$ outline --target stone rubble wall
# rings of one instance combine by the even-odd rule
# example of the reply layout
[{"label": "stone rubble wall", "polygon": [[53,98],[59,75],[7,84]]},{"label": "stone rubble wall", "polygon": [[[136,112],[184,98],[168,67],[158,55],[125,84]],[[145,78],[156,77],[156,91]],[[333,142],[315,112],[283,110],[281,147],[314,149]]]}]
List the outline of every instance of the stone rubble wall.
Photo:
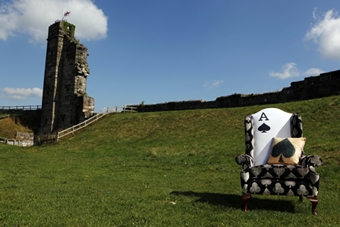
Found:
[{"label": "stone rubble wall", "polygon": [[27,146],[33,146],[34,144],[34,133],[21,132],[17,132],[15,139],[9,139],[1,137],[0,138],[0,143],[8,144],[9,145],[22,146],[26,147]]},{"label": "stone rubble wall", "polygon": [[218,97],[215,101],[194,100],[175,102],[171,102],[155,104],[137,105],[131,105],[129,106],[137,108],[138,112],[170,111],[175,110],[203,109],[208,108],[221,108],[236,107],[269,104],[281,103],[304,100],[319,98],[340,94],[340,70],[324,73],[323,73],[318,76],[314,76],[308,77],[301,81],[292,82],[290,87],[283,88],[281,91],[261,94],[233,94],[233,95]]}]

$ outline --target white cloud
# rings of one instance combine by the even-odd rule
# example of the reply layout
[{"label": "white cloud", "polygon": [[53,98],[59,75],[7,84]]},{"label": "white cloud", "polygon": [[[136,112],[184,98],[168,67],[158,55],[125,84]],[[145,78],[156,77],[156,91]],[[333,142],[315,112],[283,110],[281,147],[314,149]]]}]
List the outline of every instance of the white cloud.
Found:
[{"label": "white cloud", "polygon": [[324,71],[318,68],[311,68],[309,69],[303,73],[303,75],[308,76],[317,76],[321,74],[322,73],[324,73]]},{"label": "white cloud", "polygon": [[25,33],[30,35],[32,40],[37,41],[45,41],[47,37],[48,27],[57,20],[61,20],[63,16],[63,9],[71,11],[70,16],[66,17],[68,21],[76,26],[76,31],[75,36],[80,39],[90,40],[97,39],[101,39],[106,37],[108,28],[107,27],[108,19],[104,12],[95,5],[93,1],[89,0],[13,0],[8,3],[3,3],[0,6],[0,39],[6,40],[11,36],[21,33]]},{"label": "white cloud", "polygon": [[317,19],[316,10],[317,12],[317,7],[315,7],[313,11],[313,18],[316,19]]},{"label": "white cloud", "polygon": [[215,80],[211,83],[206,82],[204,85],[204,87],[211,89],[214,88],[221,86],[219,85],[223,83],[223,80]]},{"label": "white cloud", "polygon": [[285,79],[293,77],[297,77],[302,75],[305,76],[317,76],[324,72],[324,71],[318,68],[311,68],[307,70],[303,73],[301,74],[298,69],[295,63],[288,63],[282,66],[282,72],[276,72],[270,71],[269,74],[270,76],[277,77],[281,79]]},{"label": "white cloud", "polygon": [[319,51],[323,57],[333,59],[340,60],[340,18],[338,15],[338,13],[333,10],[330,10],[325,13],[324,17],[318,18],[316,15],[314,9],[313,16],[316,22],[307,33],[305,36],[305,40],[313,40],[318,46]]},{"label": "white cloud", "polygon": [[270,76],[277,77],[281,79],[286,79],[292,77],[298,76],[300,75],[295,63],[286,63],[282,68],[282,72],[276,72],[270,71],[269,74]]},{"label": "white cloud", "polygon": [[24,100],[30,97],[34,96],[42,98],[42,89],[38,88],[5,88],[2,90],[4,94],[5,93],[8,98],[15,100]]},{"label": "white cloud", "polygon": [[217,87],[224,82],[222,81],[224,80],[214,80],[212,84],[213,87]]}]

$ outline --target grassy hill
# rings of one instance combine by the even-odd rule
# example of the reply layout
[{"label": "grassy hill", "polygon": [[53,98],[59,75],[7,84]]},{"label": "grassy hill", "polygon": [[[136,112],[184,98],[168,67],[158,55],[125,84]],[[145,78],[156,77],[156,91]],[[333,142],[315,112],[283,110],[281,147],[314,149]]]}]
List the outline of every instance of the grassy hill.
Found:
[{"label": "grassy hill", "polygon": [[[72,136],[55,143],[27,148],[9,146],[0,144],[0,223],[7,226],[165,226],[252,226],[256,223],[265,226],[298,226],[302,224],[310,226],[336,226],[340,224],[338,217],[340,210],[338,206],[340,187],[340,150],[338,144],[340,132],[340,95],[326,98],[281,104],[221,109],[209,109],[167,112],[121,114],[110,115]],[[316,170],[321,174],[318,211],[319,216],[311,216],[311,203],[305,199],[302,204],[297,197],[269,196],[254,196],[250,203],[250,212],[242,212],[240,196],[241,192],[239,173],[242,168],[233,161],[236,155],[244,152],[243,120],[245,115],[256,112],[267,107],[276,107],[289,112],[297,112],[301,114],[304,124],[304,135],[307,139],[305,153],[320,155],[324,161],[323,165]]]},{"label": "grassy hill", "polygon": [[15,139],[15,136],[17,132],[35,132],[35,134],[38,130],[39,125],[40,113],[36,112],[31,112],[29,113],[24,114],[26,115],[19,114],[21,115],[16,115],[0,114],[0,137],[4,137],[8,139]]}]

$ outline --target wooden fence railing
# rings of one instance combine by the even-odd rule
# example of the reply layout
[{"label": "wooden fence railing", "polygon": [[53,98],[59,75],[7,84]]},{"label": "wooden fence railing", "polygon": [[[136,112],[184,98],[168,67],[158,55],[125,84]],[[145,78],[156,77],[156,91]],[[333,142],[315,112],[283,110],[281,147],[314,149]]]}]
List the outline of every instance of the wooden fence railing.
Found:
[{"label": "wooden fence railing", "polygon": [[31,105],[27,106],[0,106],[0,110],[37,110],[41,109],[41,105]]},{"label": "wooden fence railing", "polygon": [[[114,107],[106,108],[100,112],[84,121],[78,124],[64,130],[48,135],[40,135],[39,138],[39,143],[43,142],[54,141],[55,141],[61,138],[70,134],[74,134],[74,132],[86,127],[100,119],[106,115],[110,113],[130,113],[137,112],[137,108],[133,106],[126,105],[122,107]],[[33,106],[0,106],[0,111],[3,110],[37,110],[41,109],[41,106],[37,105]],[[3,143],[8,139],[5,138],[0,138],[0,142]],[[10,116],[7,114],[3,114],[0,118],[4,118]]]},{"label": "wooden fence railing", "polygon": [[64,130],[57,132],[56,136],[56,140],[58,140],[61,138],[70,134],[74,134],[74,132],[75,132],[83,128],[84,128],[100,119],[106,115],[110,113],[131,113],[136,112],[136,108],[134,107],[128,106],[124,106],[122,107],[115,107],[107,108],[103,110],[95,115],[84,121],[78,124]]}]

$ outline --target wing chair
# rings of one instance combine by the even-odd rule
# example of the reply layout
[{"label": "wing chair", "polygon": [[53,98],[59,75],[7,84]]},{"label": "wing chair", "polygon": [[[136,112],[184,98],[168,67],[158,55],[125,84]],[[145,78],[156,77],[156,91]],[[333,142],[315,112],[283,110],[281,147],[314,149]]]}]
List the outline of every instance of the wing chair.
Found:
[{"label": "wing chair", "polygon": [[305,195],[312,202],[312,213],[316,215],[317,198],[319,186],[319,174],[315,171],[315,167],[321,165],[322,161],[320,157],[315,155],[305,156],[303,148],[306,140],[303,136],[302,119],[298,114],[294,114],[288,113],[276,108],[266,108],[256,113],[246,116],[244,123],[245,129],[245,141],[246,147],[245,154],[237,155],[235,161],[243,167],[240,175],[242,191],[243,210],[248,211],[248,202],[252,194],[275,195],[286,195],[299,196],[301,201]]}]

